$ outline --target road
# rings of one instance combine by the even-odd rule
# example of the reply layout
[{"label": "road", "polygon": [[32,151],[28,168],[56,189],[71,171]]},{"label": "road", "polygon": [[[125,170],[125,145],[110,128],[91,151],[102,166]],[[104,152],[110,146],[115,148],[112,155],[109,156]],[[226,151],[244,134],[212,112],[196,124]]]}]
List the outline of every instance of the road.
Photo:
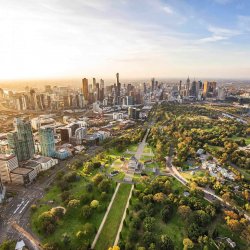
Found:
[{"label": "road", "polygon": [[[54,180],[58,172],[62,171],[67,169],[67,165],[76,160],[77,159],[84,160],[84,156],[80,155],[75,155],[77,156],[71,158],[64,161],[60,161],[58,165],[52,170],[47,171],[35,182],[28,187],[18,186],[7,186],[7,190],[13,189],[17,193],[10,202],[8,202],[0,207],[0,243],[7,239],[12,239],[14,240],[22,238],[28,238],[23,236],[20,229],[19,232],[13,228],[13,225],[17,225],[31,235],[38,243],[39,241],[36,236],[31,233],[29,222],[30,224],[30,217],[29,210],[30,206],[43,197],[47,189]],[[101,147],[92,147],[85,152],[89,155],[94,155],[101,150]]]},{"label": "road", "polygon": [[[212,191],[207,188],[198,187],[199,189],[203,191],[205,195],[204,198],[210,202],[212,202],[216,200],[220,201],[224,206],[231,209],[236,209],[231,204],[225,201],[220,197],[218,196]],[[166,157],[166,166],[169,171],[174,178],[175,178],[184,185],[187,186],[189,182],[180,174],[176,167],[172,164],[171,159],[170,157]],[[242,211],[241,211],[237,209],[240,213],[244,214],[244,217],[248,220],[250,221],[250,217]]]},{"label": "road", "polygon": [[[146,142],[148,134],[149,134],[150,128],[148,128],[146,133],[142,141],[142,142],[139,143],[137,150],[135,154],[136,159],[139,161],[141,157],[141,156],[143,153],[144,147],[146,146]],[[131,183],[133,179],[134,173],[135,170],[133,169],[128,169],[128,170],[125,174],[124,181],[127,182]]]}]

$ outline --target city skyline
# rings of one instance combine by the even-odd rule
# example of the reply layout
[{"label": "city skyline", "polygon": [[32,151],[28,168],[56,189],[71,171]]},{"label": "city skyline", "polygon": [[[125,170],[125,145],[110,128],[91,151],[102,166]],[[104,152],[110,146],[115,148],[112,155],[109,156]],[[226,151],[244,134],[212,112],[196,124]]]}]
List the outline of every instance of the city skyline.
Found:
[{"label": "city skyline", "polygon": [[242,0],[238,1],[230,0],[209,0],[201,1],[193,0],[188,3],[184,1],[149,1],[131,1],[127,0],[113,1],[65,1],[44,1],[34,2],[26,0],[21,2],[14,0],[0,2],[0,31],[4,39],[0,40],[1,65],[0,81],[11,80],[70,78],[78,78],[94,76],[102,78],[114,78],[114,72],[120,72],[123,78],[149,78],[153,76],[158,78],[169,77],[185,77],[189,75],[198,77],[237,78],[250,78],[249,40],[250,32],[249,27],[250,19],[249,2]]}]

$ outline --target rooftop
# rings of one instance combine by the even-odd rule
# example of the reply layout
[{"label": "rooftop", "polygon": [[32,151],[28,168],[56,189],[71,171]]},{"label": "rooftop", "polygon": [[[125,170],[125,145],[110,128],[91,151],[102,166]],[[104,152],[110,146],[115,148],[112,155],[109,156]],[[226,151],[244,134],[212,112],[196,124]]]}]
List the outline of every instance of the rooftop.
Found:
[{"label": "rooftop", "polygon": [[19,167],[11,171],[11,173],[23,175],[26,175],[33,171],[33,169],[31,168],[27,168]]},{"label": "rooftop", "polygon": [[5,160],[3,161],[9,160],[15,157],[15,155],[13,154],[0,154],[0,160]]},{"label": "rooftop", "polygon": [[36,161],[31,160],[27,161],[24,165],[26,167],[32,167],[30,168],[38,167],[36,166],[40,164],[40,163]]},{"label": "rooftop", "polygon": [[51,160],[51,158],[50,157],[40,156],[36,156],[31,160],[34,161],[41,163],[45,163]]}]

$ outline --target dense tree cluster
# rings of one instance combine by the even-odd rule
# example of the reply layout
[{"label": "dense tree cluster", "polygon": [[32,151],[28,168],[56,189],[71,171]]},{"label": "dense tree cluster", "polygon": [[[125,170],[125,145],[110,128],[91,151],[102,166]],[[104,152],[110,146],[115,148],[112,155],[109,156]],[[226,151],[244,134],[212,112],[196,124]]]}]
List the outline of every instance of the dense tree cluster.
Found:
[{"label": "dense tree cluster", "polygon": [[[128,212],[128,217],[124,224],[125,230],[128,233],[121,233],[121,239],[119,245],[121,249],[140,249],[138,248],[145,249],[174,249],[174,245],[170,235],[163,234],[158,228],[159,223],[168,223],[174,215],[180,216],[184,222],[186,234],[189,238],[185,240],[186,250],[191,244],[202,245],[198,242],[199,237],[209,236],[206,229],[208,225],[210,225],[215,217],[215,213],[216,207],[212,204],[207,204],[200,195],[199,192],[194,191],[190,192],[190,196],[186,197],[172,189],[172,179],[166,176],[162,176],[151,180],[145,180],[141,183],[137,185],[133,192],[134,199]],[[209,246],[210,242],[209,239],[205,245]]]}]

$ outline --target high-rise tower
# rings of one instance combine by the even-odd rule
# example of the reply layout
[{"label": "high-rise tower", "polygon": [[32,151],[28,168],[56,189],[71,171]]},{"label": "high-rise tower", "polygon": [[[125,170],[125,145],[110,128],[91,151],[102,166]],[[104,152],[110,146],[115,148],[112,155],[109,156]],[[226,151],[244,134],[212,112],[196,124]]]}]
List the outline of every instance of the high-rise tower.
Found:
[{"label": "high-rise tower", "polygon": [[35,153],[35,149],[32,130],[30,121],[26,121],[22,119],[18,118],[15,118],[14,121],[15,132],[10,132],[7,136],[8,141],[10,149],[14,152],[18,159],[18,161],[24,161],[29,159],[33,157]]},{"label": "high-rise tower", "polygon": [[84,78],[83,80],[82,78],[82,91],[85,101],[89,100],[88,99],[88,79]]},{"label": "high-rise tower", "polygon": [[54,133],[53,128],[46,126],[45,127],[41,127],[39,130],[40,143],[41,147],[41,152],[43,156],[47,156],[50,157],[54,156],[55,152],[55,148]]},{"label": "high-rise tower", "polygon": [[116,73],[116,78],[117,92],[117,96],[120,97],[120,96],[121,92],[120,94],[121,90],[121,84],[119,80],[119,73]]}]

